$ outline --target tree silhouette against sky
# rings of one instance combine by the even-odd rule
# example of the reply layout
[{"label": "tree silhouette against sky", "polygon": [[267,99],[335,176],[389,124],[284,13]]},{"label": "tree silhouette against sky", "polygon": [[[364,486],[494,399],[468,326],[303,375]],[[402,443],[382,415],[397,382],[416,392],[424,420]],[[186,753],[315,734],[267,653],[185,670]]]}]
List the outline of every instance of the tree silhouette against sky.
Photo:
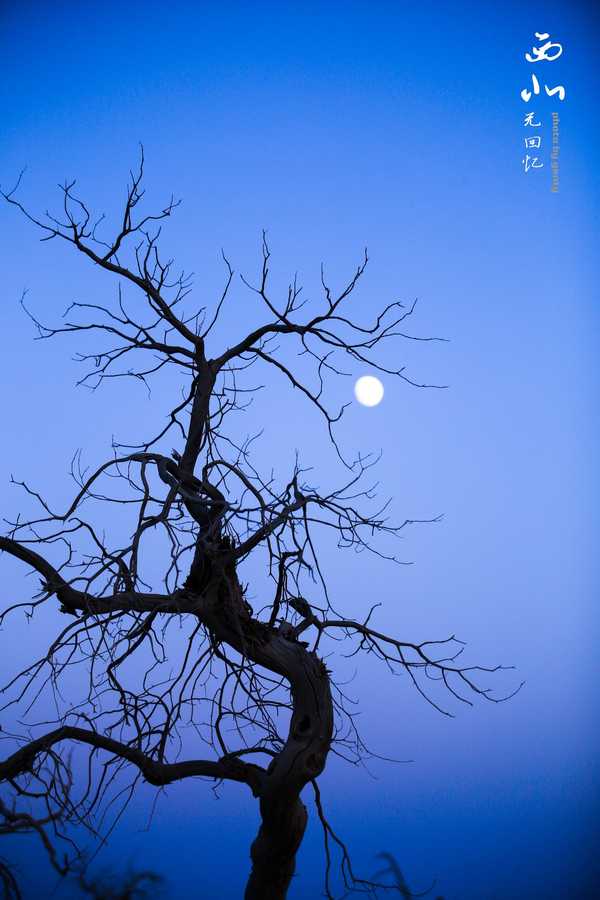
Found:
[{"label": "tree silhouette against sky", "polygon": [[[113,305],[74,302],[60,327],[51,327],[29,312],[42,339],[66,332],[105,339],[104,345],[78,357],[90,367],[82,382],[95,387],[114,376],[146,379],[168,366],[180,375],[183,390],[163,425],[136,446],[113,443],[113,455],[91,474],[82,471],[77,456],[70,467],[78,486],[67,510],[57,512],[34,487],[18,482],[41,509],[37,518],[12,522],[0,548],[40,574],[41,588],[29,603],[14,603],[0,613],[5,642],[10,636],[10,618],[19,608],[31,616],[48,603],[65,616],[46,653],[4,684],[4,708],[17,707],[21,724],[27,722],[37,696],[53,691],[57,715],[41,726],[34,717],[23,735],[6,735],[13,751],[0,762],[3,829],[38,831],[61,872],[70,865],[56,849],[63,839],[101,832],[102,814],[118,797],[125,804],[141,780],[160,787],[185,778],[240,782],[258,799],[261,825],[252,846],[246,900],[285,898],[308,820],[302,792],[311,787],[325,840],[325,891],[332,898],[331,866],[333,843],[338,846],[346,889],[370,891],[374,883],[355,877],[346,848],[328,822],[317,783],[332,750],[355,762],[368,754],[344,695],[322,658],[342,641],[347,654],[373,654],[392,672],[405,673],[427,701],[448,715],[440,691],[469,704],[475,696],[499,702],[479,678],[499,668],[461,665],[462,643],[454,638],[415,643],[388,634],[375,624],[377,602],[357,620],[346,616],[319,559],[325,532],[333,533],[340,549],[380,551],[376,539],[399,535],[412,521],[391,524],[368,479],[374,456],[347,459],[335,433],[343,409],[331,410],[323,395],[326,383],[342,374],[343,361],[414,384],[404,368],[393,369],[377,355],[385,343],[414,338],[404,330],[415,307],[392,301],[370,322],[356,322],[349,310],[351,297],[367,266],[367,253],[343,289],[333,290],[322,269],[320,300],[307,302],[295,280],[281,299],[271,295],[268,245],[264,235],[259,283],[243,282],[257,296],[262,316],[249,334],[232,333],[224,346],[217,346],[214,330],[236,277],[225,256],[225,287],[213,306],[186,312],[192,281],[161,256],[158,243],[162,224],[179,204],[172,199],[157,215],[142,215],[143,151],[138,171],[131,175],[121,219],[113,239],[102,237],[103,217],[95,218],[69,182],[62,187],[62,213],[39,218],[20,204],[17,187],[2,196],[42,230],[42,240],[62,239],[115,280]],[[266,378],[282,378],[320,413],[340,464],[340,483],[326,492],[311,485],[298,457],[284,484],[255,465],[251,452],[255,434],[241,441],[229,427],[230,416],[247,405],[254,389],[244,376],[262,366]],[[240,577],[244,561],[258,553],[273,586],[253,610]],[[74,704],[61,699],[61,683],[74,670],[85,673],[83,696]],[[160,582],[150,572],[160,538],[166,559]],[[90,756],[80,773],[66,748],[77,745]],[[174,659],[169,647],[172,627],[185,636]],[[294,342],[294,363],[280,349]]]}]

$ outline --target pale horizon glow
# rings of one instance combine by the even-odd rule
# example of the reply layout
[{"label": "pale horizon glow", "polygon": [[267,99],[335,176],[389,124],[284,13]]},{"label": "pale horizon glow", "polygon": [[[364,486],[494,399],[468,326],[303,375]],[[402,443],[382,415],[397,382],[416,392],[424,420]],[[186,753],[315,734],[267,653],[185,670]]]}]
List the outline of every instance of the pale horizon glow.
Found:
[{"label": "pale horizon glow", "polygon": [[369,407],[377,406],[383,398],[384,394],[384,388],[382,383],[377,377],[368,375],[360,377],[356,382],[354,390],[355,396],[360,404]]}]

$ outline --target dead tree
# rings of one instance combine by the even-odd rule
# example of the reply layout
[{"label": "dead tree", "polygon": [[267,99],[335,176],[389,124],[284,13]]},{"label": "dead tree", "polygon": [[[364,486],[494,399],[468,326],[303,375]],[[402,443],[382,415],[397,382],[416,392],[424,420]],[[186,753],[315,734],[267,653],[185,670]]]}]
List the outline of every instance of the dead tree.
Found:
[{"label": "dead tree", "polygon": [[[357,621],[340,612],[319,560],[320,532],[333,530],[340,548],[378,552],[376,537],[397,535],[412,522],[389,523],[385,505],[377,509],[368,473],[373,457],[346,460],[335,429],[343,410],[331,411],[324,397],[327,380],[339,376],[342,358],[415,385],[404,368],[389,368],[377,357],[383,343],[412,338],[404,329],[415,307],[391,301],[371,323],[358,324],[347,307],[367,264],[367,253],[344,288],[335,292],[321,270],[322,294],[311,313],[295,280],[282,300],[270,295],[269,248],[263,235],[261,272],[256,286],[242,279],[258,299],[262,319],[249,334],[232,334],[226,346],[215,346],[213,330],[234,284],[234,273],[225,256],[225,287],[212,308],[185,312],[192,281],[159,253],[160,227],[178,205],[173,199],[157,214],[141,214],[143,151],[138,172],[132,174],[116,235],[108,240],[71,182],[63,185],[61,214],[36,217],[18,199],[18,186],[2,195],[42,231],[42,240],[65,241],[116,283],[114,304],[73,303],[61,327],[47,325],[29,311],[41,340],[65,333],[101,336],[106,345],[79,357],[91,367],[82,382],[95,388],[109,378],[133,376],[144,381],[166,367],[180,374],[183,387],[162,428],[138,445],[113,444],[111,457],[90,474],[74,459],[71,470],[78,487],[68,509],[54,510],[47,498],[23,481],[19,483],[41,510],[36,517],[11,522],[0,549],[39,574],[42,587],[29,602],[12,604],[1,613],[2,641],[10,640],[9,618],[21,609],[31,616],[50,603],[61,626],[46,652],[3,686],[3,710],[17,706],[21,723],[52,689],[58,712],[52,722],[9,737],[13,746],[0,764],[2,789],[34,804],[43,801],[71,839],[83,828],[99,833],[98,817],[118,796],[126,803],[141,779],[157,787],[190,777],[247,785],[260,805],[260,828],[251,848],[251,870],[245,893],[247,900],[285,898],[308,820],[302,791],[312,785],[325,840],[327,896],[332,896],[329,878],[331,841],[339,843],[346,887],[370,890],[374,885],[354,877],[347,852],[325,817],[317,782],[331,750],[357,761],[367,752],[344,698],[320,655],[332,638],[354,653],[371,653],[393,672],[403,672],[428,701],[445,714],[436,689],[469,704],[474,696],[498,702],[478,677],[497,668],[461,665],[462,644],[454,638],[418,643],[394,637],[373,624],[374,607]],[[248,400],[247,370],[262,367],[268,377],[282,378],[320,412],[340,460],[341,484],[325,491],[312,487],[298,461],[283,484],[261,472],[250,453],[254,436],[239,440],[228,424]],[[255,612],[241,580],[244,561],[258,553],[272,582],[271,596],[261,596]],[[81,747],[87,756],[80,796],[63,790],[70,777],[64,746]],[[61,702],[60,686],[75,668],[85,672],[85,689],[77,702]],[[147,541],[164,541],[165,563],[160,581],[150,574]],[[284,348],[291,342],[299,352],[290,363]],[[127,516],[127,539],[117,536]]]},{"label": "dead tree", "polygon": [[[60,860],[57,854],[55,845],[49,832],[50,827],[56,833],[66,799],[64,792],[60,804],[56,804],[54,811],[49,798],[45,798],[47,807],[46,813],[37,817],[28,810],[17,808],[14,801],[9,807],[0,796],[0,836],[9,836],[27,834],[36,835],[41,842],[46,851],[50,864],[59,876],[65,876],[69,870],[68,865]],[[21,900],[22,896],[16,874],[9,862],[0,856],[0,882],[5,900]]]}]

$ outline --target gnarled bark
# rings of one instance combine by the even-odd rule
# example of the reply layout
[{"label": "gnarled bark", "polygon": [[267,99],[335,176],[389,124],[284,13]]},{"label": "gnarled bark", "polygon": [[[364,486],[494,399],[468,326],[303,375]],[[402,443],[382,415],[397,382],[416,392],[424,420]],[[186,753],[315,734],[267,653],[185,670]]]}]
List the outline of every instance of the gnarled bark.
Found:
[{"label": "gnarled bark", "polygon": [[251,617],[243,603],[237,577],[234,591],[230,578],[228,596],[236,623],[241,627],[235,628],[224,618],[220,591],[212,591],[212,600],[208,602],[200,615],[216,637],[222,640],[256,663],[286,678],[290,686],[293,713],[286,742],[280,753],[274,757],[257,792],[260,804],[261,824],[251,849],[252,868],[245,893],[245,900],[284,900],[295,869],[296,855],[303,838],[307,822],[307,811],[300,798],[303,788],[323,771],[333,736],[333,708],[328,671],[323,661],[295,640],[289,640]]},{"label": "gnarled bark", "polygon": [[213,581],[204,595],[198,615],[216,639],[234,648],[244,657],[276,674],[285,677],[290,686],[292,713],[288,735],[282,750],[274,757],[256,792],[260,803],[261,824],[251,849],[252,868],[245,893],[246,900],[284,900],[295,869],[295,859],[304,835],[307,821],[307,811],[300,798],[303,788],[323,771],[331,743],[333,731],[333,708],[328,671],[323,661],[295,639],[287,639],[277,630],[253,618],[248,611],[231,557],[213,559]]},{"label": "gnarled bark", "polygon": [[284,900],[295,871],[296,855],[303,838],[308,818],[306,808],[298,797],[294,798],[283,795],[268,802],[261,801],[260,805],[262,820],[258,834],[251,847],[252,868],[244,896],[247,900]]},{"label": "gnarled bark", "polygon": [[[245,894],[245,900],[284,900],[295,869],[296,855],[304,836],[308,815],[299,795],[305,785],[323,771],[332,738],[333,722],[333,710],[327,670],[315,654],[306,652],[302,646],[290,643],[293,653],[286,652],[294,711],[287,741],[281,753],[276,757],[271,765],[260,796],[261,826],[251,849],[252,867]],[[286,639],[278,638],[284,644]]]}]

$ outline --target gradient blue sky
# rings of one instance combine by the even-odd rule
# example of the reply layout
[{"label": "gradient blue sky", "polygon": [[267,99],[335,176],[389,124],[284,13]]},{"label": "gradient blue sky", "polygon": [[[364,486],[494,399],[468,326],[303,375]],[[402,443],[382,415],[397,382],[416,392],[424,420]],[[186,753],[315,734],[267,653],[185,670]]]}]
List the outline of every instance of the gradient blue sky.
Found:
[{"label": "gradient blue sky", "polygon": [[[222,246],[238,272],[258,271],[261,229],[268,228],[275,275],[283,283],[295,270],[314,291],[322,259],[337,282],[353,270],[366,244],[372,258],[356,306],[367,318],[392,299],[420,300],[417,333],[444,335],[451,342],[397,348],[416,378],[450,384],[448,391],[423,391],[387,381],[385,400],[377,409],[349,408],[343,432],[347,446],[384,451],[378,477],[401,518],[446,514],[442,523],[406,534],[402,553],[414,566],[392,570],[377,558],[328,556],[329,581],[353,614],[384,598],[383,623],[409,639],[459,634],[474,661],[513,663],[527,686],[510,704],[460,708],[452,721],[435,714],[403,681],[368,663],[352,685],[363,706],[363,732],[375,750],[414,761],[401,767],[377,762],[369,774],[332,761],[321,783],[332,822],[349,843],[358,871],[372,873],[378,850],[393,851],[415,891],[435,878],[446,900],[597,897],[598,701],[597,435],[598,235],[598,16],[584,3],[373,3],[105,3],[2,3],[0,183],[8,187],[27,164],[21,196],[41,212],[59,202],[56,183],[77,176],[80,191],[98,210],[116,210],[140,140],[146,148],[148,197],[158,205],[172,193],[185,200],[165,234],[165,246],[195,277],[195,294],[203,303],[218,294]],[[110,453],[110,437],[136,438],[159,421],[172,396],[158,383],[151,403],[136,384],[112,386],[93,395],[73,385],[83,372],[70,360],[78,346],[64,341],[33,344],[33,329],[17,303],[24,287],[32,310],[54,322],[73,299],[96,301],[115,287],[62,246],[38,243],[36,232],[11,209],[0,209],[3,280],[1,372],[4,434],[0,455],[3,515],[14,515],[21,499],[8,484],[10,473],[47,487],[57,502],[69,495],[68,462],[79,445],[92,465]],[[116,868],[151,865],[165,876],[170,897],[240,897],[258,813],[241,788],[227,787],[217,801],[207,786],[173,786],[159,803],[151,830],[144,832],[152,791],[134,803],[98,864]],[[253,416],[277,409],[256,457],[288,472],[295,448],[328,479],[336,477],[318,419],[289,402],[284,386],[273,380]],[[532,108],[539,114],[549,141],[551,111],[560,112],[560,193],[550,193],[550,169],[522,172],[523,114]],[[533,71],[523,58],[536,32],[546,30],[564,45],[564,56],[543,71],[568,91],[564,103],[542,96],[526,106],[518,96]],[[290,898],[318,898],[322,882],[321,836],[313,815]],[[5,674],[41,641],[35,623],[0,634],[0,667]],[[24,841],[12,844],[15,860],[28,861],[28,898],[46,896],[52,884],[41,849]],[[240,290],[220,339],[253,326],[261,313]],[[25,592],[24,568],[2,558],[4,603]],[[332,396],[351,399],[352,380],[332,386]]]}]

